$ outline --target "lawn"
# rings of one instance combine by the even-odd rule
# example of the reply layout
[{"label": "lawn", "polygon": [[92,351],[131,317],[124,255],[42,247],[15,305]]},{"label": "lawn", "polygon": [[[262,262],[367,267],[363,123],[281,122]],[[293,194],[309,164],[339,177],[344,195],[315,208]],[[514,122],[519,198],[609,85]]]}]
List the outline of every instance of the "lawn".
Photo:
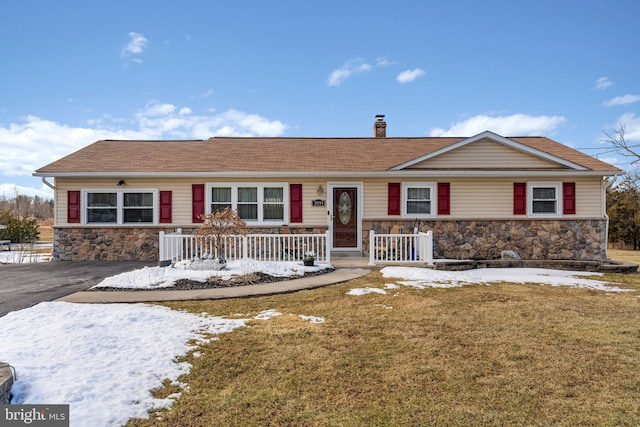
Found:
[{"label": "lawn", "polygon": [[[194,366],[182,380],[190,385],[170,410],[153,413],[149,420],[131,420],[127,426],[220,426],[225,425],[324,426],[457,425],[640,425],[640,274],[604,276],[635,292],[612,292],[528,284],[469,285],[446,289],[417,289],[403,286],[383,294],[346,295],[352,288],[379,287],[395,282],[375,271],[364,278],[316,290],[266,297],[232,300],[170,303],[169,307],[235,318],[252,316],[271,308],[283,314],[266,320],[250,320],[249,326],[220,336],[184,359]],[[638,262],[637,253],[611,251],[612,258]],[[160,398],[181,390],[169,385],[155,392]],[[313,323],[299,315],[322,317],[324,323]]]}]

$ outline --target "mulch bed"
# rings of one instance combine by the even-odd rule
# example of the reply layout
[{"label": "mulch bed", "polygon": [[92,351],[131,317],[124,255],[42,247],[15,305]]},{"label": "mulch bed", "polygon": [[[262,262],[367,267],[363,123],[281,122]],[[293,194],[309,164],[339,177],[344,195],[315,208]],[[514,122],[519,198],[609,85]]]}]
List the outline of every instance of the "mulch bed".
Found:
[{"label": "mulch bed", "polygon": [[215,276],[213,276],[204,282],[187,279],[181,279],[175,282],[174,286],[170,287],[146,288],[123,288],[105,287],[88,289],[89,291],[108,292],[133,291],[176,290],[195,290],[233,287],[278,282],[325,274],[335,270],[329,268],[314,272],[310,272],[306,273],[302,276],[284,276],[286,277],[274,276],[261,272],[248,274],[241,276],[237,275],[229,279],[225,279]]}]

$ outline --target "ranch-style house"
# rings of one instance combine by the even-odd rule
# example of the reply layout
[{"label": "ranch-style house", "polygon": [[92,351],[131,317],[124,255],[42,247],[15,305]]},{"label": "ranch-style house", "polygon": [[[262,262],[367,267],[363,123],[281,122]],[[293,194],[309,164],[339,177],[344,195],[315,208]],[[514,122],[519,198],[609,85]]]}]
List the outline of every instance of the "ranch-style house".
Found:
[{"label": "ranch-style house", "polygon": [[434,256],[453,259],[497,259],[505,249],[516,252],[524,260],[572,260],[603,261],[606,257],[607,238],[606,189],[624,171],[543,136],[507,137],[487,131],[471,137],[387,137],[384,116],[376,116],[373,137],[353,138],[212,137],[207,140],[124,141],[100,140],[35,171],[55,192],[54,258],[60,260],[158,260],[159,231],[189,233],[201,224],[201,215],[228,207],[236,210],[254,233],[280,233],[284,224],[294,233],[328,233],[332,252],[367,253],[370,231],[387,234],[392,228],[403,233],[432,230]]}]

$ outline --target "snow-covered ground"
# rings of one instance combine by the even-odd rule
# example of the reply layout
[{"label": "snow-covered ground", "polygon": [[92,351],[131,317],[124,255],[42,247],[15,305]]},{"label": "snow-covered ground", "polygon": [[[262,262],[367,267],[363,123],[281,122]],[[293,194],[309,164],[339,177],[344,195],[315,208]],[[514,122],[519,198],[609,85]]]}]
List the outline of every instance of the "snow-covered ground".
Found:
[{"label": "snow-covered ground", "polygon": [[[106,305],[47,302],[0,317],[2,340],[0,347],[0,361],[8,362],[17,369],[17,381],[13,386],[14,403],[37,404],[71,404],[71,426],[115,426],[124,424],[131,417],[147,417],[147,410],[170,406],[177,395],[164,399],[155,399],[149,390],[159,387],[164,379],[176,382],[179,375],[189,372],[190,364],[176,362],[176,358],[193,351],[196,358],[198,342],[218,339],[209,335],[230,332],[245,325],[250,316],[240,315],[228,318],[174,311],[165,307],[143,304],[114,304]],[[393,282],[380,287],[355,288],[348,291],[349,295],[384,294],[391,290],[396,293],[403,285],[422,289],[505,282],[577,287],[612,292],[627,291],[600,280],[601,274],[538,269],[486,269],[457,272],[438,271],[421,268],[385,267],[381,273]],[[189,270],[183,267],[142,269],[105,279],[102,286],[125,287],[149,287],[168,286],[180,278],[204,280],[214,274],[225,277],[255,271],[284,276],[295,276],[327,266],[305,267],[296,263],[249,263],[229,264],[229,270],[218,272]],[[273,310],[266,310],[251,318],[267,321],[283,314]],[[325,319],[305,313],[296,315],[302,320],[322,324]],[[187,391],[189,385],[177,383]]]},{"label": "snow-covered ground", "polygon": [[92,288],[108,287],[115,288],[127,288],[148,289],[169,288],[174,286],[176,281],[183,279],[189,279],[203,282],[212,277],[218,277],[224,279],[229,279],[233,276],[242,276],[259,272],[278,277],[288,277],[301,276],[309,272],[315,272],[329,268],[329,265],[317,264],[312,267],[306,267],[300,262],[265,262],[248,259],[234,261],[230,261],[225,269],[219,271],[190,269],[191,261],[178,262],[174,267],[146,267],[107,278]]},{"label": "snow-covered ground", "polygon": [[[30,308],[10,313],[0,319],[2,342],[0,346],[0,360],[8,362],[17,370],[17,380],[12,388],[13,404],[70,404],[71,427],[120,426],[132,417],[147,418],[147,410],[169,407],[181,394],[172,395],[165,399],[153,398],[151,390],[160,387],[165,378],[187,391],[188,385],[177,381],[179,376],[188,372],[191,366],[186,362],[176,363],[176,358],[193,351],[196,358],[198,342],[212,341],[218,339],[209,335],[230,332],[245,325],[248,317],[228,318],[175,311],[165,307],[143,304],[77,304],[61,302],[45,302]],[[255,319],[266,320],[282,314],[272,309],[258,314]],[[299,315],[300,319],[314,323],[322,323],[325,319],[313,316]]]},{"label": "snow-covered ground", "polygon": [[52,244],[38,244],[21,246],[14,243],[11,247],[11,251],[7,250],[0,251],[0,264],[18,264],[38,262],[48,262],[51,258],[50,250],[46,250],[52,248]]},{"label": "snow-covered ground", "polygon": [[493,283],[506,282],[522,284],[528,283],[555,286],[565,286],[613,292],[625,292],[633,290],[610,286],[611,283],[585,277],[603,277],[601,273],[529,268],[496,268],[476,269],[464,271],[443,271],[420,268],[400,267],[386,267],[381,270],[384,277],[400,279],[396,283],[421,289],[430,288],[446,288],[480,284],[487,285]]}]

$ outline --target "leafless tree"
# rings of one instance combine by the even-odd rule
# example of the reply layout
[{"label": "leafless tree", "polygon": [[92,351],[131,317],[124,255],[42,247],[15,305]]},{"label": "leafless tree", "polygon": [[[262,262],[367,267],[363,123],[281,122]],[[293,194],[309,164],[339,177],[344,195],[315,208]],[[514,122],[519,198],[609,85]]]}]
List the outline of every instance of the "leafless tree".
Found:
[{"label": "leafless tree", "polygon": [[227,241],[226,236],[242,235],[246,235],[248,231],[246,223],[240,218],[237,212],[227,207],[223,210],[200,216],[204,221],[201,227],[195,231],[195,234],[201,238],[199,243],[203,252],[206,253],[210,247],[211,242],[215,250],[213,255],[220,258],[225,252],[225,246],[232,243]]},{"label": "leafless tree", "polygon": [[625,125],[621,122],[618,129],[610,131],[602,130],[606,137],[603,141],[610,144],[613,148],[613,150],[623,156],[632,158],[631,164],[634,165],[640,163],[640,144],[631,145],[625,138]]}]

